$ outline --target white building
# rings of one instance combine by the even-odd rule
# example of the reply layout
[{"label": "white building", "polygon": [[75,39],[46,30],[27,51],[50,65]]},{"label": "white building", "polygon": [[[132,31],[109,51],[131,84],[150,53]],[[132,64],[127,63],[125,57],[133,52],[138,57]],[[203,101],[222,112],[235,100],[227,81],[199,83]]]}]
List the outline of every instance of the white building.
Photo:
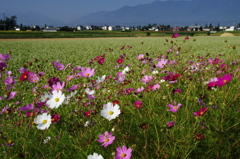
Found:
[{"label": "white building", "polygon": [[232,26],[229,28],[225,29],[225,31],[234,31],[236,29],[234,28],[236,27]]}]

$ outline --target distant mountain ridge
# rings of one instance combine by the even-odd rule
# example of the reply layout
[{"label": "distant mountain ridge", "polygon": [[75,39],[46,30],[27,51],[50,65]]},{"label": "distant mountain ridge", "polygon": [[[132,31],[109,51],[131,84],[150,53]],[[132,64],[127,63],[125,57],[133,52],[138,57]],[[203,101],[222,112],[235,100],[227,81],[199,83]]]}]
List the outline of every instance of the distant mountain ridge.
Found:
[{"label": "distant mountain ridge", "polygon": [[226,25],[233,25],[240,22],[240,10],[239,8],[240,4],[240,0],[210,0],[176,1],[155,1],[151,3],[134,6],[125,6],[117,10],[113,11],[103,11],[95,13],[89,14],[73,21],[71,23],[75,24],[84,25],[142,25],[146,25],[150,23],[163,24],[167,24],[172,26],[177,25],[177,26],[192,25],[198,24],[199,25],[204,25],[208,23]]}]

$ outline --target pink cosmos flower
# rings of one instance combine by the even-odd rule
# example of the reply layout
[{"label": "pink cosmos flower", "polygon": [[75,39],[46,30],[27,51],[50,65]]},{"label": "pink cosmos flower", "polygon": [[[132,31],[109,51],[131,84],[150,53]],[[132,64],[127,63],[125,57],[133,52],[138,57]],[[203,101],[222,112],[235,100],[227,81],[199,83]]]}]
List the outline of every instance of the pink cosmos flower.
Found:
[{"label": "pink cosmos flower", "polygon": [[0,96],[0,100],[9,100],[13,98],[14,98],[17,93],[18,92],[12,92],[8,95],[7,95],[6,99],[5,96],[3,97],[4,96]]},{"label": "pink cosmos flower", "polygon": [[216,79],[218,80],[214,83],[219,87],[221,87],[226,84],[230,81],[231,81],[232,77],[230,73],[226,74],[228,75],[223,75],[221,79],[220,77]]},{"label": "pink cosmos flower", "polygon": [[142,101],[136,101],[134,104],[134,106],[138,109],[140,109],[142,106]]},{"label": "pink cosmos flower", "polygon": [[28,78],[29,82],[33,83],[37,83],[39,80],[39,79],[38,75],[32,72],[29,72],[28,74]]},{"label": "pink cosmos flower", "polygon": [[57,82],[57,83],[52,85],[52,91],[57,90],[58,91],[62,91],[63,87],[65,86],[65,82]]},{"label": "pink cosmos flower", "polygon": [[74,75],[69,75],[66,80],[67,81],[73,80],[71,79],[74,78]]},{"label": "pink cosmos flower", "polygon": [[181,104],[176,105],[177,103],[175,101],[173,105],[169,104],[166,105],[170,108],[168,111],[175,112],[183,105]]},{"label": "pink cosmos flower", "polygon": [[101,146],[107,147],[108,145],[112,144],[115,139],[115,136],[111,135],[114,133],[106,131],[104,134],[100,134],[99,137],[100,138],[96,141],[103,143]]},{"label": "pink cosmos flower", "polygon": [[153,77],[151,76],[146,75],[144,76],[143,77],[141,80],[143,83],[147,83],[152,81]]},{"label": "pink cosmos flower", "polygon": [[125,147],[127,146],[122,146],[122,148],[120,147],[116,148],[116,152],[117,150],[116,154],[115,159],[130,159],[132,154],[131,155],[132,149],[130,148]]},{"label": "pink cosmos flower", "polygon": [[34,109],[34,108],[33,104],[27,104],[26,108],[25,106],[20,107],[20,110],[23,111],[28,111]]},{"label": "pink cosmos flower", "polygon": [[95,69],[93,69],[89,68],[89,67],[85,69],[85,68],[82,67],[81,70],[82,72],[79,74],[83,77],[89,77],[93,76],[95,72],[94,73]]},{"label": "pink cosmos flower", "polygon": [[158,84],[156,84],[152,86],[152,90],[155,90],[160,89],[160,85]]},{"label": "pink cosmos flower", "polygon": [[144,54],[139,54],[138,56],[137,54],[137,59],[142,61],[143,59],[144,61]]},{"label": "pink cosmos flower", "polygon": [[157,65],[156,63],[156,67],[162,68],[167,64],[168,60],[169,59],[161,59],[160,62],[159,60]]},{"label": "pink cosmos flower", "polygon": [[59,64],[59,60],[57,60],[52,64],[54,65],[56,69],[61,70],[65,69],[64,68],[64,65],[60,63]]},{"label": "pink cosmos flower", "polygon": [[141,94],[139,93],[143,92],[144,88],[143,86],[139,88],[136,88],[138,89],[134,92],[137,94]]}]

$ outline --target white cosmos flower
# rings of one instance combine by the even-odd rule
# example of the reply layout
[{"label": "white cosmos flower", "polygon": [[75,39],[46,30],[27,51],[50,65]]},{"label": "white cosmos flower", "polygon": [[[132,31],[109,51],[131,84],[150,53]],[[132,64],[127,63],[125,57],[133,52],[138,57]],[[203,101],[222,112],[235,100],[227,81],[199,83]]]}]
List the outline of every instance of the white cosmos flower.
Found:
[{"label": "white cosmos flower", "polygon": [[58,108],[63,102],[65,98],[65,95],[61,93],[63,92],[61,91],[54,90],[52,93],[52,95],[49,95],[49,99],[46,103],[48,106],[49,104],[49,107],[53,109],[54,108]]},{"label": "white cosmos flower", "polygon": [[100,155],[97,154],[99,153],[93,153],[93,155],[89,155],[87,159],[102,159],[104,158]]},{"label": "white cosmos flower", "polygon": [[156,74],[160,73],[156,70],[152,71],[152,74]]},{"label": "white cosmos flower", "polygon": [[50,94],[46,92],[45,92],[43,96],[42,94],[41,98],[40,96],[41,102],[46,102]]},{"label": "white cosmos flower", "polygon": [[64,104],[68,104],[70,99],[72,98],[70,97],[72,97],[78,92],[76,91],[75,91],[71,93],[67,96],[66,97],[64,101]]},{"label": "white cosmos flower", "polygon": [[98,83],[103,82],[105,80],[106,76],[106,75],[101,76],[103,77],[97,77],[99,78],[95,81]]},{"label": "white cosmos flower", "polygon": [[49,136],[47,137],[45,137],[47,138],[43,140],[43,144],[49,143],[47,142],[52,138]]},{"label": "white cosmos flower", "polygon": [[95,93],[95,91],[93,90],[88,89],[90,88],[86,88],[84,92],[86,92],[86,94],[90,95],[94,95]]},{"label": "white cosmos flower", "polygon": [[36,127],[41,130],[43,130],[48,129],[51,123],[51,115],[46,114],[48,113],[44,113],[40,115],[39,115],[34,119],[34,123],[39,125]]},{"label": "white cosmos flower", "polygon": [[101,116],[102,116],[110,121],[110,120],[114,119],[119,116],[120,112],[119,105],[115,104],[117,105],[113,106],[113,103],[109,102],[107,104],[103,106],[103,110],[101,110]]},{"label": "white cosmos flower", "polygon": [[130,70],[128,66],[121,72],[124,74]]}]

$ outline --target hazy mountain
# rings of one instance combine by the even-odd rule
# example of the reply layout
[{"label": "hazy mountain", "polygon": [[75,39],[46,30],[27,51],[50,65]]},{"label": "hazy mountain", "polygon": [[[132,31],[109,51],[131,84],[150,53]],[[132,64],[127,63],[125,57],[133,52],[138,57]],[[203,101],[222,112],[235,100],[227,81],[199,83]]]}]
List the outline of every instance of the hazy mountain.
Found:
[{"label": "hazy mountain", "polygon": [[119,9],[115,11],[105,11],[89,14],[73,21],[72,24],[87,25],[148,25],[149,23],[164,24],[174,26],[193,25],[197,24],[199,25],[203,25],[211,23],[217,25],[218,23],[221,25],[235,25],[240,22],[240,10],[239,8],[240,4],[240,0],[197,0],[187,1],[181,0],[176,1],[172,0],[173,1],[156,1],[152,3],[134,6],[126,6]]},{"label": "hazy mountain", "polygon": [[65,23],[55,19],[42,14],[30,11],[8,11],[7,13],[6,11],[6,16],[10,18],[12,16],[17,16],[17,24],[19,25],[21,24],[25,26],[29,26],[40,25],[38,26],[43,27],[46,23],[49,26],[61,26],[65,25]]}]

